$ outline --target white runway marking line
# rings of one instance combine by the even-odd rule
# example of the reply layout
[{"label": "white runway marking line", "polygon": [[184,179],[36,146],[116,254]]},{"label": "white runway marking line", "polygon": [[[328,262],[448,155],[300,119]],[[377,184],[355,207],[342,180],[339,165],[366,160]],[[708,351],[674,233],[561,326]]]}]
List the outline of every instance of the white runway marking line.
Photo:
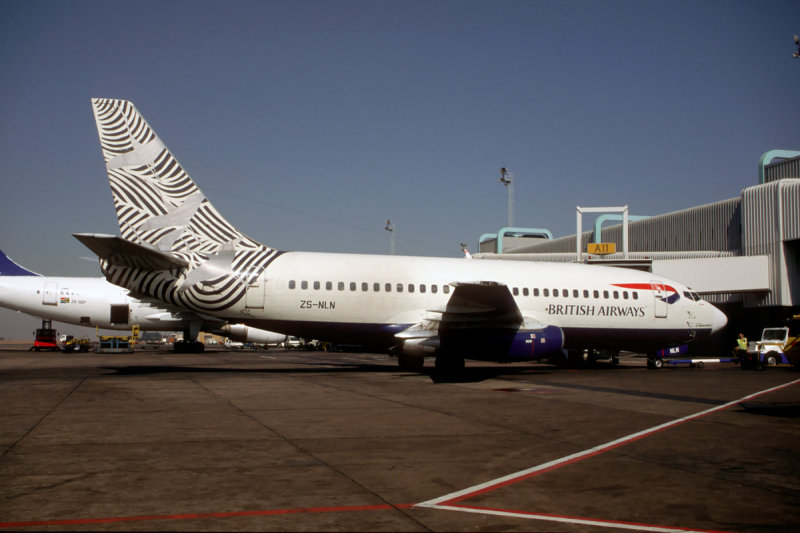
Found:
[{"label": "white runway marking line", "polygon": [[603,527],[641,531],[668,533],[708,533],[707,531],[690,529],[659,526],[635,523],[630,523],[607,520],[591,519],[563,516],[531,513],[527,513],[519,511],[508,511],[469,507],[453,506],[435,506],[436,509],[466,512],[527,519]]},{"label": "white runway marking line", "polygon": [[662,528],[657,526],[629,525],[623,523],[554,516],[550,515],[464,507],[452,504],[468,499],[479,494],[483,494],[563,466],[583,460],[665,430],[669,428],[728,408],[750,399],[800,383],[799,379],[748,395],[736,400],[629,435],[588,449],[477,485],[430,500],[416,504],[415,507],[437,508],[444,510],[512,516],[529,519],[566,521],[572,523],[589,523],[606,527],[640,529],[644,527],[655,527],[650,531],[691,531],[687,529]]}]

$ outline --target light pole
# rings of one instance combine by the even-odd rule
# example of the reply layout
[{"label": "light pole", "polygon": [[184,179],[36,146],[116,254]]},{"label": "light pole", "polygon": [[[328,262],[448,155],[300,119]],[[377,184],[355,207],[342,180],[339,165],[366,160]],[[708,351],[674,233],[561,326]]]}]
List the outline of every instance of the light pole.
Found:
[{"label": "light pole", "polygon": [[390,220],[387,219],[385,229],[386,231],[390,232],[390,254],[393,255],[395,254],[395,228],[392,224]]},{"label": "light pole", "polygon": [[506,168],[504,167],[500,169],[501,177],[499,181],[504,184],[507,190],[508,212],[508,220],[507,227],[513,227],[514,209],[514,200],[513,177],[512,173]]}]

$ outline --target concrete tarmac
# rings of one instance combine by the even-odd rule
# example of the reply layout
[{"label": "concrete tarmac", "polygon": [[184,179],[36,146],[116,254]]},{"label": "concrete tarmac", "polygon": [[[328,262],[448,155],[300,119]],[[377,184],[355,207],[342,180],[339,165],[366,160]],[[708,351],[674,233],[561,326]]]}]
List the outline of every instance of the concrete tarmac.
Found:
[{"label": "concrete tarmac", "polygon": [[194,355],[154,350],[123,354],[33,352],[0,349],[0,529],[12,531],[165,531],[687,531],[797,531],[800,525],[800,373],[787,368],[745,372],[730,362],[647,370],[643,358],[623,358],[620,365],[570,370],[539,363],[506,365],[468,361],[463,377],[444,381],[431,378],[432,360],[423,375],[399,371],[391,357],[373,354],[271,351],[210,352]]}]

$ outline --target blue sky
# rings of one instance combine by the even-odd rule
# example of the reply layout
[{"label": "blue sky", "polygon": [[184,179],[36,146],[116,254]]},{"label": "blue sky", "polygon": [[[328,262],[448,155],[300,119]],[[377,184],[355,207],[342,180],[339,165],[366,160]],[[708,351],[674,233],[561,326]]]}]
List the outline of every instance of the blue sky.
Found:
[{"label": "blue sky", "polygon": [[[756,183],[759,157],[770,149],[800,149],[800,60],[792,58],[792,35],[800,33],[800,1],[441,1],[68,1],[0,1],[0,184],[0,248],[22,265],[48,276],[99,276],[92,254],[70,235],[76,232],[118,233],[89,101],[93,96],[131,99],[222,214],[251,237],[279,249],[388,254],[391,236],[383,229],[388,218],[395,225],[397,254],[458,256],[460,241],[475,249],[480,236],[506,226],[506,190],[499,182],[499,167],[509,167],[515,179],[515,226],[549,229],[556,237],[575,233],[575,206],[630,206],[631,215],[655,215],[738,196],[742,189]],[[0,310],[0,336],[13,334],[2,327],[12,313]]]}]

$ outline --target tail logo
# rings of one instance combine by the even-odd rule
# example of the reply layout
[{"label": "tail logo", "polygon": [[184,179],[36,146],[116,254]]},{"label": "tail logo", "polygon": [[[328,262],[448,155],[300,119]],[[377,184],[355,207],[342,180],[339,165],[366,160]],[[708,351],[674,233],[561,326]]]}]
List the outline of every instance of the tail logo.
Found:
[{"label": "tail logo", "polygon": [[230,307],[244,298],[247,286],[260,275],[279,252],[263,245],[243,234],[222,217],[196,185],[189,175],[132,104],[124,100],[92,99],[94,114],[122,238],[179,256],[191,266],[184,272],[153,271],[117,265],[105,260],[100,262],[109,280],[134,290],[197,310],[216,311]]}]

